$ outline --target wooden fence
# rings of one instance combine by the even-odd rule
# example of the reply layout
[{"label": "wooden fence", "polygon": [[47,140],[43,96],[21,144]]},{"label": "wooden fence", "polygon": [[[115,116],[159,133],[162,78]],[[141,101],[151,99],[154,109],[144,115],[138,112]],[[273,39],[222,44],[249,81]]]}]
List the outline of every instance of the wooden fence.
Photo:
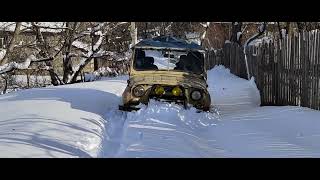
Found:
[{"label": "wooden fence", "polygon": [[[276,42],[267,43],[265,42],[257,46],[249,46],[246,51],[250,75],[254,77],[261,96],[261,105],[295,105],[307,107],[314,109],[320,110],[320,47],[319,43],[320,39],[320,34],[319,30],[314,30],[316,31],[305,32],[294,35],[285,38]],[[216,65],[221,64],[229,68],[231,72],[243,78],[247,78],[243,48],[237,44],[233,43],[227,43],[222,50],[209,51],[207,54],[207,68],[210,69]]]}]

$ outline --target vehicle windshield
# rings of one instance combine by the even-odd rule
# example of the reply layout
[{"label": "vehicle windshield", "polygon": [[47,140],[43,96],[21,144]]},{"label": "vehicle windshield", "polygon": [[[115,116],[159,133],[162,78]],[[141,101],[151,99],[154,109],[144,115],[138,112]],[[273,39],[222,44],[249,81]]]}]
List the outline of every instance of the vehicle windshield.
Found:
[{"label": "vehicle windshield", "polygon": [[165,70],[178,71],[191,72],[197,74],[203,73],[204,67],[203,69],[204,59],[203,54],[197,51],[191,51],[185,52],[187,51],[159,50],[154,50],[136,49],[135,52],[134,65],[134,69],[143,71],[144,70]]}]

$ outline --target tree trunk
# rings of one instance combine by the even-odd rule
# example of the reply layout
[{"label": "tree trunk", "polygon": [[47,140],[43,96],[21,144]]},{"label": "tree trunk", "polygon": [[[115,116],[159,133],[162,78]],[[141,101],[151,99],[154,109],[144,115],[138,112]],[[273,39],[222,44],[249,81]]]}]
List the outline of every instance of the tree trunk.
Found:
[{"label": "tree trunk", "polygon": [[200,41],[201,41],[200,44],[202,47],[203,43],[203,42],[207,34],[208,28],[209,30],[210,22],[207,22],[205,29],[205,30],[202,35]]},{"label": "tree trunk", "polygon": [[[72,52],[71,51],[72,44],[74,37],[74,35],[77,24],[77,22],[75,22],[72,26],[69,21],[68,23],[67,21],[66,25],[68,29],[66,31],[66,39],[65,50],[65,54],[63,58],[63,71],[64,69],[63,76],[63,81],[65,84],[70,82],[70,80],[72,77],[73,72],[72,65],[71,56],[68,55]],[[69,29],[72,28],[72,30]]]},{"label": "tree trunk", "polygon": [[6,94],[7,89],[8,85],[8,79],[6,78],[9,78],[5,75],[1,75],[0,77],[4,79],[5,83],[4,81],[5,85],[4,83],[4,88],[2,92],[2,94]]},{"label": "tree trunk", "polygon": [[148,29],[148,22],[145,22],[145,26],[144,35],[146,40],[148,37],[148,31],[147,33]]},{"label": "tree trunk", "polygon": [[242,22],[233,22],[232,25],[232,33],[230,39],[231,42],[235,42],[239,44],[241,43],[241,35],[239,38],[238,35],[239,37],[238,33],[241,32],[239,33],[243,32],[241,30],[242,26]]},{"label": "tree trunk", "polygon": [[7,63],[8,61],[8,55],[13,51],[14,47],[15,44],[18,38],[19,33],[20,35],[21,27],[21,22],[17,22],[15,28],[13,36],[10,42],[5,55],[4,55],[3,59],[0,59],[0,65],[3,65]]},{"label": "tree trunk", "polygon": [[97,58],[93,58],[94,64],[94,71],[97,71],[99,69],[99,65],[98,60]]},{"label": "tree trunk", "polygon": [[130,30],[132,42],[132,46],[134,46],[137,42],[137,30],[135,22],[131,22],[131,26]]},{"label": "tree trunk", "polygon": [[83,69],[92,59],[93,58],[88,58],[83,65],[80,66],[78,71],[75,72],[71,78],[71,79],[70,83],[74,83],[77,82],[77,77],[78,77],[80,73]]}]

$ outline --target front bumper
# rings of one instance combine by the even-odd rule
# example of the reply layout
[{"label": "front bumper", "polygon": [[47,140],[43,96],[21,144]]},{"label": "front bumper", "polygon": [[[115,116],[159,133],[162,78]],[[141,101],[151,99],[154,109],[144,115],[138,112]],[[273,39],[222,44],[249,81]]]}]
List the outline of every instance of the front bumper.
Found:
[{"label": "front bumper", "polygon": [[[153,99],[164,102],[170,102],[168,103],[174,102],[174,103],[182,105],[187,109],[189,104],[197,109],[204,111],[208,111],[210,108],[211,102],[210,95],[204,90],[202,90],[203,96],[201,100],[197,101],[192,100],[189,95],[192,90],[193,89],[183,89],[183,95],[179,96],[173,96],[172,94],[168,93],[159,96],[154,93],[153,92],[154,87],[151,87],[146,90],[145,94],[141,97],[134,97],[132,94],[131,90],[128,88],[123,95],[123,105],[118,109],[125,111],[139,110],[140,109],[136,107],[141,103],[146,105],[149,103],[150,99]],[[168,91],[170,91],[170,88],[168,88]],[[173,85],[171,88],[174,87]]]}]

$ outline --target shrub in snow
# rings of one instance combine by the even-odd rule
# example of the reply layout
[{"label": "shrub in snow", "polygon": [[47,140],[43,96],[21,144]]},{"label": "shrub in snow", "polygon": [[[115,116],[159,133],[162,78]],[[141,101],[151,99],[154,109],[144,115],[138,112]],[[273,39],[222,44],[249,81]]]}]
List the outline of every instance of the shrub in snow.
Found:
[{"label": "shrub in snow", "polygon": [[119,75],[119,73],[116,69],[107,67],[102,67],[98,69],[98,70],[91,73],[85,73],[84,76],[84,81],[89,82],[89,81],[93,81],[101,79],[101,77],[115,77]]}]

